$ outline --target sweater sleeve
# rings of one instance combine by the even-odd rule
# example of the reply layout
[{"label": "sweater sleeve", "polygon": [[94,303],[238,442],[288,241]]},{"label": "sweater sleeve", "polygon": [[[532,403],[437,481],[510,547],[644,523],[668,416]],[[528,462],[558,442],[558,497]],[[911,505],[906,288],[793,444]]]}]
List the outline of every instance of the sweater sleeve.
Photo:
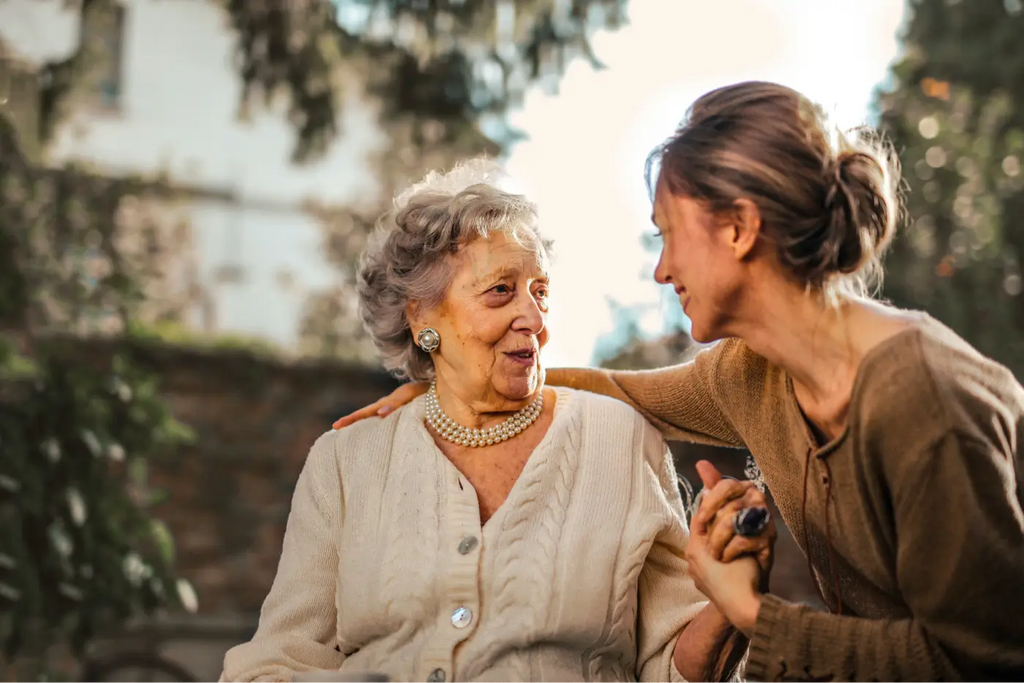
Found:
[{"label": "sweater sleeve", "polygon": [[329,433],[321,437],[312,448],[297,483],[286,527],[281,558],[271,590],[262,607],[258,629],[251,641],[234,647],[226,653],[221,681],[290,681],[297,672],[339,669],[345,658],[336,648],[336,593],[338,557],[334,531],[339,523],[341,507],[341,494],[338,471],[334,458],[334,435]]},{"label": "sweater sleeve", "polygon": [[638,411],[663,434],[665,438],[728,447],[743,447],[743,440],[718,403],[714,389],[720,385],[723,356],[737,352],[735,340],[727,340],[697,354],[694,360],[683,364],[650,370],[636,371],[621,371],[590,368],[552,369],[547,372],[546,383],[564,386],[607,396],[625,402]]},{"label": "sweater sleeve", "polygon": [[675,667],[673,659],[676,642],[682,630],[707,604],[706,598],[697,590],[689,574],[684,555],[688,536],[683,506],[671,455],[657,431],[645,423],[644,449],[647,463],[657,463],[657,469],[651,468],[650,476],[657,484],[649,488],[657,494],[665,521],[648,554],[639,578],[637,670],[640,681],[685,681]]},{"label": "sweater sleeve", "polygon": [[913,463],[892,494],[897,533],[896,578],[912,617],[907,619],[875,620],[821,613],[765,595],[750,646],[747,675],[752,680],[1024,680],[1024,589],[1024,513],[1016,490],[1014,454],[1003,445],[981,443],[978,439],[949,433]]}]

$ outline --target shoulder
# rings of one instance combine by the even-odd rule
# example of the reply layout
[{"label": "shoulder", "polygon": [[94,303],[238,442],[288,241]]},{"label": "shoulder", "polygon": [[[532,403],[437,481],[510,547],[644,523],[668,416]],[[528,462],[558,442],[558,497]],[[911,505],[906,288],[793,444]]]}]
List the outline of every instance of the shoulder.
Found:
[{"label": "shoulder", "polygon": [[385,417],[372,417],[361,420],[339,430],[330,430],[321,436],[318,443],[322,440],[340,449],[347,447],[357,447],[365,442],[377,439],[384,435],[394,432],[403,417],[410,409],[411,404],[402,407]]},{"label": "shoulder", "polygon": [[1002,442],[1015,443],[1024,417],[1024,390],[1007,368],[984,356],[946,326],[926,316],[920,324],[894,337],[875,349],[866,360],[855,388],[856,400],[854,406],[868,442],[883,446],[886,452],[925,453],[952,434],[983,443]]},{"label": "shoulder", "polygon": [[315,464],[322,471],[329,463],[339,472],[347,462],[372,462],[374,452],[382,454],[390,453],[392,443],[399,426],[407,416],[409,406],[404,406],[383,418],[374,417],[365,419],[339,430],[330,430],[322,434],[314,443],[310,450],[307,463]]},{"label": "shoulder", "polygon": [[565,401],[569,404],[566,409],[576,412],[584,423],[600,423],[642,430],[652,430],[657,431],[638,411],[628,404],[617,399],[602,395],[580,390],[558,387],[559,401]]},{"label": "shoulder", "polygon": [[746,342],[737,338],[727,338],[698,354],[694,362],[703,362],[706,366],[700,374],[705,380],[707,390],[714,398],[719,408],[728,418],[736,430],[747,439],[763,431],[764,426],[777,420],[784,402],[788,396],[788,385],[784,371],[750,348]]},{"label": "shoulder", "polygon": [[569,404],[566,409],[575,411],[577,415],[576,426],[581,432],[586,431],[597,437],[588,441],[597,448],[615,448],[614,444],[627,440],[632,445],[632,451],[638,455],[644,454],[654,467],[660,467],[662,457],[667,451],[667,445],[661,433],[636,410],[629,405],[614,398],[579,390],[559,388],[559,400],[567,400]]},{"label": "shoulder", "polygon": [[582,415],[588,417],[596,415],[622,421],[631,421],[641,415],[629,405],[615,398],[582,390],[563,387],[556,387],[557,400],[566,403],[566,409],[576,411]]},{"label": "shoulder", "polygon": [[769,367],[768,361],[762,356],[753,351],[746,342],[738,338],[726,338],[700,353],[705,354],[710,354],[709,358],[713,359],[716,370],[719,374],[726,374],[734,376],[761,377],[766,373]]}]

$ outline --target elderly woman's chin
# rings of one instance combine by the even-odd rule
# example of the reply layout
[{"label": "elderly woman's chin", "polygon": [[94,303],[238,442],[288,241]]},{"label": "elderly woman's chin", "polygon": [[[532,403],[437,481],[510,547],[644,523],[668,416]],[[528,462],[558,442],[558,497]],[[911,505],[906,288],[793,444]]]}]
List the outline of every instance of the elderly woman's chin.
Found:
[{"label": "elderly woman's chin", "polygon": [[531,366],[524,366],[516,361],[506,360],[492,378],[492,383],[498,393],[511,400],[525,400],[534,398],[544,385],[544,371],[540,364],[539,359],[535,359]]}]

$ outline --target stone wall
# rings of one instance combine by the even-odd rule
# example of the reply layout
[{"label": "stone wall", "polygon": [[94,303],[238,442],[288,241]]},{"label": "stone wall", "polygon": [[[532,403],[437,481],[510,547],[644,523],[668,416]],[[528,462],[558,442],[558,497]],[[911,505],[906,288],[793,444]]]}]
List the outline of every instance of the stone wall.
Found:
[{"label": "stone wall", "polygon": [[[395,387],[395,381],[380,371],[334,363],[286,363],[238,350],[202,350],[150,345],[133,347],[133,355],[161,377],[161,388],[176,417],[196,431],[196,443],[150,465],[151,485],[166,490],[170,498],[155,511],[169,525],[175,537],[177,569],[196,586],[200,612],[194,617],[175,617],[172,626],[162,627],[161,650],[169,657],[188,666],[201,680],[215,679],[226,647],[250,636],[276,570],[293,487],[310,446],[340,416],[379,398]],[[783,526],[778,543],[772,591],[790,599],[817,604],[803,556]],[[693,465],[700,458],[712,459],[725,473],[742,478],[746,452],[673,444],[680,473],[699,485]],[[107,353],[109,349],[96,347],[90,355]],[[230,622],[231,628],[212,628]]]}]

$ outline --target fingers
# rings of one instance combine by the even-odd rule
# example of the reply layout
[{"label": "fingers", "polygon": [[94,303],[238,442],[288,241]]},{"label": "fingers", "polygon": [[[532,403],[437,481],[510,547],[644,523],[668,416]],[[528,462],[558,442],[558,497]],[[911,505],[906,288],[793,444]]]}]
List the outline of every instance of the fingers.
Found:
[{"label": "fingers", "polygon": [[[709,553],[716,559],[720,561],[727,561],[724,554],[725,550],[735,539],[744,537],[737,535],[734,526],[735,516],[742,510],[749,507],[766,508],[767,504],[764,494],[751,485],[747,487],[742,497],[731,499],[720,508],[719,512],[709,524],[708,537],[708,545]],[[766,537],[768,529],[754,538],[761,539]]]},{"label": "fingers", "polygon": [[713,464],[706,460],[701,460],[696,463],[696,468],[698,475],[701,479],[704,487],[710,490],[714,488],[722,478],[721,474]]},{"label": "fingers", "polygon": [[358,410],[334,422],[333,427],[336,430],[341,429],[361,420],[367,418],[379,415],[379,411],[384,408],[386,399],[381,400]]},{"label": "fingers", "polygon": [[769,538],[768,533],[749,538],[734,535],[721,553],[719,559],[723,562],[727,563],[732,561],[743,555],[749,555],[759,558],[764,554],[770,554],[773,539]]},{"label": "fingers", "polygon": [[703,491],[702,498],[699,509],[693,517],[691,524],[691,530],[693,534],[703,534],[708,533],[708,528],[711,522],[722,507],[733,500],[742,498],[748,490],[755,489],[752,482],[743,482],[733,479],[720,479],[714,487]]}]

